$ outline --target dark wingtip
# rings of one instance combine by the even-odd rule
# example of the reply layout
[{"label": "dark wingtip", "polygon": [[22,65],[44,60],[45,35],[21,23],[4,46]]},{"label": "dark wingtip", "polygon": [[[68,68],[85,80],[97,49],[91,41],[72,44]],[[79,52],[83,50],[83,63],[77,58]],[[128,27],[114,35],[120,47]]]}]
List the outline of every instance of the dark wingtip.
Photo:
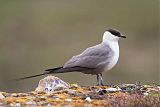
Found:
[{"label": "dark wingtip", "polygon": [[54,68],[48,69],[44,70],[46,71],[53,71],[57,70],[61,68],[63,68],[63,66]]},{"label": "dark wingtip", "polygon": [[47,69],[44,71],[51,71],[51,69]]}]

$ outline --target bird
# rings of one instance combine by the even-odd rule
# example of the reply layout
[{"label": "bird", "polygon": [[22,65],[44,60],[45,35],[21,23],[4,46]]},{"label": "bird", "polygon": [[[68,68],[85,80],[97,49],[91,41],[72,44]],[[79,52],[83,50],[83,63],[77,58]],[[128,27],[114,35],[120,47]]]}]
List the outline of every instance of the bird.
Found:
[{"label": "bird", "polygon": [[97,77],[97,85],[99,86],[103,85],[102,72],[111,70],[117,63],[119,58],[119,44],[118,42],[120,38],[127,38],[121,32],[116,29],[110,28],[105,31],[103,35],[102,42],[99,44],[88,48],[78,55],[73,56],[73,57],[66,62],[63,66],[51,68],[52,69],[46,69],[45,72],[40,74],[26,77],[20,78],[17,80],[21,80],[31,78],[48,74],[60,73],[77,72],[81,72],[85,74],[89,74],[96,75]]}]

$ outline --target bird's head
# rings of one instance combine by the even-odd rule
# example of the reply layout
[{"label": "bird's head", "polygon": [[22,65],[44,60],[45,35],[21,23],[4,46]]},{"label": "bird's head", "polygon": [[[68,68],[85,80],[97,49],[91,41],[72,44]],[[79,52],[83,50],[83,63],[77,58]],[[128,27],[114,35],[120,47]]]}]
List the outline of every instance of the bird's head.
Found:
[{"label": "bird's head", "polygon": [[117,41],[121,38],[126,38],[126,36],[122,35],[121,32],[115,29],[108,29],[108,30],[104,32],[103,37],[103,41]]}]

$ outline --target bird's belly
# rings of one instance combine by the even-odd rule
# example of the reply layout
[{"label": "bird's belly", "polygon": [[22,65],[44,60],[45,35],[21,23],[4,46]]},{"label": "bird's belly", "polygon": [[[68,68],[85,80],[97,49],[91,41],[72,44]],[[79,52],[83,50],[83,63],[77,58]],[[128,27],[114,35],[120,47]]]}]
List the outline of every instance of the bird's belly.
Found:
[{"label": "bird's belly", "polygon": [[103,63],[103,64],[98,67],[96,68],[98,69],[90,70],[80,71],[86,74],[92,74],[93,75],[101,73],[101,72],[110,70],[115,66],[118,61],[119,56],[117,55],[116,55],[112,57],[111,58],[109,62],[108,61]]},{"label": "bird's belly", "polygon": [[106,71],[110,70],[117,64],[119,56],[117,55],[116,55],[112,57],[108,63],[104,68],[104,71]]}]

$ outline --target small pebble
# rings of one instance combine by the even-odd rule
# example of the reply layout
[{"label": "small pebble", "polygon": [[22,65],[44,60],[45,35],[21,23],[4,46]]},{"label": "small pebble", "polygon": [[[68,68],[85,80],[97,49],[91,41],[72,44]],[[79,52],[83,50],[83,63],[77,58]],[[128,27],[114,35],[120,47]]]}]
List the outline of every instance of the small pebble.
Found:
[{"label": "small pebble", "polygon": [[17,97],[19,95],[17,93],[13,93],[12,95],[13,97]]},{"label": "small pebble", "polygon": [[29,102],[25,102],[25,104],[32,106],[36,106],[37,105],[35,101],[27,101]]},{"label": "small pebble", "polygon": [[5,107],[5,103],[0,102],[0,107]]},{"label": "small pebble", "polygon": [[17,103],[13,106],[18,107],[22,106],[21,105],[20,103]]},{"label": "small pebble", "polygon": [[65,101],[71,102],[73,100],[71,99],[65,99]]},{"label": "small pebble", "polygon": [[148,96],[150,94],[146,92],[142,94],[145,96]]},{"label": "small pebble", "polygon": [[88,97],[84,100],[90,102],[92,101],[90,97]]},{"label": "small pebble", "polygon": [[20,107],[22,105],[19,103],[10,103],[10,106],[15,107]]},{"label": "small pebble", "polygon": [[0,99],[1,99],[5,98],[0,92]]},{"label": "small pebble", "polygon": [[55,98],[55,100],[60,100],[60,98]]},{"label": "small pebble", "polygon": [[113,92],[120,91],[122,89],[118,88],[107,88],[106,91],[109,92]]},{"label": "small pebble", "polygon": [[156,87],[160,90],[160,86]]},{"label": "small pebble", "polygon": [[75,90],[67,89],[65,90],[70,94],[74,94],[75,92]]},{"label": "small pebble", "polygon": [[51,104],[47,104],[47,106],[53,106]]}]

